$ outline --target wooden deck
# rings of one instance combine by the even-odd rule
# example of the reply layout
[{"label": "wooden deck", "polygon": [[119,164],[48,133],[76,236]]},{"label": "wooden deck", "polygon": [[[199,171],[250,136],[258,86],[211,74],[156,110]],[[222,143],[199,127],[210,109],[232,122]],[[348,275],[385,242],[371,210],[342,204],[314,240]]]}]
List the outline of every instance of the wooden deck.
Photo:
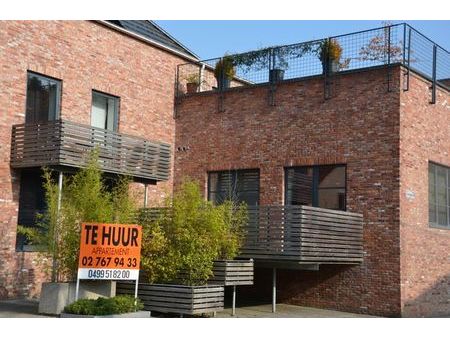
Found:
[{"label": "wooden deck", "polygon": [[119,174],[128,175],[136,179],[159,181],[164,181],[168,179],[170,171],[171,145],[165,143],[152,141],[107,130],[63,120],[57,120],[44,123],[38,123],[14,125],[12,131],[11,156],[10,164],[12,168],[26,168],[48,166],[72,167],[79,168],[84,166],[92,149],[97,148],[99,153],[99,163],[102,171],[113,174]]}]

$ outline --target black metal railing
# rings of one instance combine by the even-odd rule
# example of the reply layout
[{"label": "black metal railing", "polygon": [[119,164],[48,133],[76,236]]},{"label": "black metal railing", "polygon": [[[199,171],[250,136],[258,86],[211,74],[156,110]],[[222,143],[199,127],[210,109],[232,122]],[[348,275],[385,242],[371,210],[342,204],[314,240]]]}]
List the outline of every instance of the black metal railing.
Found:
[{"label": "black metal railing", "polygon": [[[435,84],[450,89],[450,53],[407,24],[403,23],[394,25],[290,45],[273,47],[196,62],[178,65],[177,72],[177,96],[196,92],[215,91],[222,92],[234,87],[250,86],[304,78],[319,75],[334,75],[342,72],[395,64],[401,64],[423,76]],[[329,56],[336,55],[338,51],[338,59]]]},{"label": "black metal railing", "polygon": [[10,163],[12,168],[25,168],[47,166],[58,166],[79,168],[85,166],[92,149],[98,149],[98,162],[102,171],[113,174],[119,174],[128,175],[135,178],[147,180],[163,181],[168,179],[170,171],[171,146],[165,143],[152,141],[86,125],[64,120],[57,120],[44,123],[27,123],[13,126],[12,132],[11,155]]}]

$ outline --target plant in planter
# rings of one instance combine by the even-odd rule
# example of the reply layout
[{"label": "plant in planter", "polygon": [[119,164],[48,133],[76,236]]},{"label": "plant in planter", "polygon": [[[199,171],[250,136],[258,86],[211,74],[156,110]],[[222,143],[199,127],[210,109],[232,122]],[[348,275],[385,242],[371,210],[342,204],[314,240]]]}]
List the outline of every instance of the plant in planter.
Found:
[{"label": "plant in planter", "polygon": [[[149,284],[141,283],[139,287],[140,296],[144,303],[145,308],[154,311],[184,314],[195,314],[213,312],[223,309],[223,301],[224,289],[223,285],[207,285],[208,281],[213,274],[214,261],[221,257],[235,255],[240,239],[241,231],[233,227],[243,223],[235,220],[245,217],[246,208],[240,211],[226,210],[225,206],[215,206],[203,198],[198,184],[189,180],[184,182],[182,186],[174,195],[173,199],[167,200],[166,206],[155,220],[143,221],[143,236],[141,265],[147,276]],[[121,292],[129,293],[131,286],[124,283],[120,285]]]},{"label": "plant in planter", "polygon": [[63,318],[102,317],[119,318],[124,317],[143,318],[150,317],[150,312],[140,311],[143,309],[143,305],[141,301],[131,296],[124,295],[116,296],[115,297],[107,298],[100,297],[96,299],[80,299],[74,302],[64,308],[64,312],[60,315]]},{"label": "plant in planter", "polygon": [[216,63],[214,71],[214,75],[217,81],[218,89],[221,90],[229,88],[231,81],[235,75],[236,71],[235,69],[234,58],[231,56],[226,55]]},{"label": "plant in planter", "polygon": [[330,39],[326,39],[320,43],[318,50],[319,57],[322,63],[323,70],[323,74],[329,74],[327,73],[338,72],[339,68],[340,59],[342,54],[342,49],[340,45],[337,41]]},{"label": "plant in planter", "polygon": [[[129,179],[125,177],[119,178],[115,183],[115,187],[111,190],[102,175],[97,161],[98,157],[95,150],[91,155],[88,165],[71,176],[66,176],[62,191],[60,208],[58,211],[58,185],[53,181],[50,170],[44,170],[44,185],[46,201],[46,210],[39,219],[39,231],[27,229],[22,231],[30,241],[45,248],[40,254],[38,263],[42,264],[45,271],[52,271],[53,283],[43,283],[40,300],[39,312],[53,314],[59,314],[65,305],[72,301],[75,295],[75,282],[78,266],[80,231],[81,222],[99,222],[110,223],[114,222],[131,223],[134,219],[136,209],[133,198],[129,192]],[[115,283],[109,281],[82,282],[80,286],[80,297],[114,296],[115,291]]]},{"label": "plant in planter", "polygon": [[198,92],[199,87],[202,82],[198,73],[192,73],[185,78],[186,82],[186,90],[187,94],[190,94]]}]

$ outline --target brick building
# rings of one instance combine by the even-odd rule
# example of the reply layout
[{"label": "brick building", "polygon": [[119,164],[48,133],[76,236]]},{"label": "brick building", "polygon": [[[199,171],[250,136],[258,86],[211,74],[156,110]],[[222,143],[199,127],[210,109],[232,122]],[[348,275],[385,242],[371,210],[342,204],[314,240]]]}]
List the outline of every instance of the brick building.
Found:
[{"label": "brick building", "polygon": [[[213,73],[215,65],[224,59],[200,61],[176,40],[154,26],[135,27],[133,22],[1,22],[0,55],[2,90],[0,101],[7,111],[2,114],[2,131],[1,218],[0,297],[33,296],[39,289],[40,274],[32,265],[34,254],[16,250],[16,228],[20,214],[22,158],[10,158],[12,125],[24,123],[27,98],[27,75],[45,76],[57,93],[62,91],[60,118],[90,126],[118,126],[118,132],[147,139],[162,155],[164,172],[155,172],[150,162],[148,171],[136,171],[135,176],[139,189],[144,190],[143,182],[150,187],[150,206],[157,203],[187,176],[200,182],[206,198],[216,203],[229,196],[250,204],[259,217],[243,251],[243,257],[254,257],[257,264],[255,286],[242,288],[241,298],[269,299],[271,292],[273,271],[277,271],[277,300],[287,303],[387,316],[437,316],[450,314],[450,103],[449,98],[450,54],[405,24],[300,44],[267,49],[233,56],[234,72],[230,87],[216,82]],[[321,62],[320,49],[326,43],[338,43],[341,49],[340,63]],[[202,81],[194,93],[186,93],[186,78],[197,73]],[[119,110],[118,118],[110,120],[100,113],[105,98],[113,111]],[[357,216],[362,218],[362,231],[357,225]],[[168,165],[167,149],[173,149]],[[299,215],[297,228],[293,219]]]}]

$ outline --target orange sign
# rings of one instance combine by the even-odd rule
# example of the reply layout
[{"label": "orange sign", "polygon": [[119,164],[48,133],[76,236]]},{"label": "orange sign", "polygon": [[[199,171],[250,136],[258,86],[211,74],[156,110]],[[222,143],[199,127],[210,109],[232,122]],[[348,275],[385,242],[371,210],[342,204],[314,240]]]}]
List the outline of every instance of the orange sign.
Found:
[{"label": "orange sign", "polygon": [[81,233],[78,276],[79,279],[101,279],[134,280],[138,278],[140,265],[140,256],[142,236],[141,226],[137,225],[117,224],[83,223],[81,229]]}]

